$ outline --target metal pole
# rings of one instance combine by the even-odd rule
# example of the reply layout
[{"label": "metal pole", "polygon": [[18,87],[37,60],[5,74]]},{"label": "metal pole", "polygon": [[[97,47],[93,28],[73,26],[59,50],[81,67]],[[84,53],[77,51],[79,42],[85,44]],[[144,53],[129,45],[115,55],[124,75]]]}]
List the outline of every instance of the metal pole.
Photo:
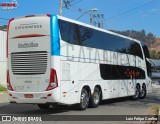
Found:
[{"label": "metal pole", "polygon": [[90,25],[92,25],[92,14],[90,14]]},{"label": "metal pole", "polygon": [[62,0],[60,0],[60,6],[59,15],[62,16]]}]

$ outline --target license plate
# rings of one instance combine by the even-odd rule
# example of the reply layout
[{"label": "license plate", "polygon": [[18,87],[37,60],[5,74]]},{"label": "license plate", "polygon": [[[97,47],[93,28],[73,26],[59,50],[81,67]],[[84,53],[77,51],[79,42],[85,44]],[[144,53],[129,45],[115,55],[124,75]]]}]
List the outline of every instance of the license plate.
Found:
[{"label": "license plate", "polygon": [[27,98],[33,98],[33,94],[24,94],[24,97]]}]

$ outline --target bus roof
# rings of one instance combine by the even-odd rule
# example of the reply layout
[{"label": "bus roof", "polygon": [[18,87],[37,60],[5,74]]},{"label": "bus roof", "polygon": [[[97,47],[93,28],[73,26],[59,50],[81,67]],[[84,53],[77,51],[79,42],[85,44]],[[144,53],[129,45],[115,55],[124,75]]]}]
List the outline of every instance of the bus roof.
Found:
[{"label": "bus roof", "polygon": [[[136,42],[141,43],[141,41],[128,37],[114,32],[100,28],[96,27],[92,25],[87,24],[79,21],[67,18],[62,16],[56,15],[59,19],[63,20],[77,24],[91,28],[97,30],[107,33],[121,37],[126,39],[135,41]],[[37,14],[35,15],[31,15],[19,17],[14,18],[14,19],[18,19],[23,18],[30,17],[45,16],[50,16],[50,14]]]}]

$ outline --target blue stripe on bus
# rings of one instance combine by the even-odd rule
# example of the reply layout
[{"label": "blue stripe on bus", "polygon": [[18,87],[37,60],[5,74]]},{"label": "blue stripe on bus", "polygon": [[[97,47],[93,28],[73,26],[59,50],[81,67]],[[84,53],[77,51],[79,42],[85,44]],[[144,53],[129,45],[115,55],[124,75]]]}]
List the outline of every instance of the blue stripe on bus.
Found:
[{"label": "blue stripe on bus", "polygon": [[58,56],[60,56],[60,41],[59,32],[58,17],[57,16],[53,14],[54,15],[51,15],[50,19],[51,17],[50,21],[51,35],[51,55]]}]

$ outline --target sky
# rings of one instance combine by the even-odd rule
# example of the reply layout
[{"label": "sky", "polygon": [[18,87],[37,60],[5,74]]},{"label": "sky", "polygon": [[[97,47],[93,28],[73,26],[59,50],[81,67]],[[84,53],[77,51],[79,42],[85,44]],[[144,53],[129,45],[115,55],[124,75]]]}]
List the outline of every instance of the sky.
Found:
[{"label": "sky", "polygon": [[[143,29],[148,33],[150,32],[153,33],[156,37],[160,37],[160,0],[69,0],[67,1],[71,1],[71,6],[67,9],[64,7],[62,11],[62,16],[76,20],[79,16],[80,17],[78,20],[79,21],[89,24],[90,14],[103,14],[104,18],[102,19],[94,18],[94,21],[98,21],[103,20],[104,25],[103,26],[104,29],[111,30],[135,30],[139,31]],[[8,19],[16,17],[29,15],[38,14],[59,14],[59,0],[17,0],[19,6],[11,11],[2,11],[2,7],[0,7],[0,18],[4,18]],[[7,24],[8,20],[0,19],[0,25],[2,25]],[[0,0],[0,4],[6,2],[10,2],[13,0]],[[92,9],[97,7],[98,11],[94,12],[90,12],[88,11]],[[84,16],[81,17],[80,16],[82,15]],[[86,11],[86,14],[82,14],[85,13]]]}]

